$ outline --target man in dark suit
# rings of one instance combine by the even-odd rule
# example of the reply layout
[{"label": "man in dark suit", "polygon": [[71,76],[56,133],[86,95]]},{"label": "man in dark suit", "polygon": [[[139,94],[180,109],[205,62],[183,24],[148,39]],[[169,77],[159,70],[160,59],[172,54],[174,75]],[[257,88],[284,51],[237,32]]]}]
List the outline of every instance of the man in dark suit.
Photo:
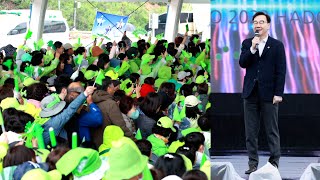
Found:
[{"label": "man in dark suit", "polygon": [[242,44],[241,53],[239,63],[241,67],[246,69],[246,74],[244,78],[243,92],[242,96],[244,99],[244,114],[246,137],[246,145],[248,152],[249,160],[248,164],[250,169],[244,173],[249,174],[257,170],[259,161],[258,152],[258,139],[260,124],[260,122],[264,123],[268,143],[270,151],[270,155],[269,162],[277,168],[279,164],[280,154],[280,139],[278,125],[278,111],[279,103],[282,102],[282,98],[284,89],[286,69],[286,58],[283,43],[273,38],[268,35],[271,20],[270,16],[262,12],[258,12],[252,17],[255,33],[255,37],[244,40]]}]

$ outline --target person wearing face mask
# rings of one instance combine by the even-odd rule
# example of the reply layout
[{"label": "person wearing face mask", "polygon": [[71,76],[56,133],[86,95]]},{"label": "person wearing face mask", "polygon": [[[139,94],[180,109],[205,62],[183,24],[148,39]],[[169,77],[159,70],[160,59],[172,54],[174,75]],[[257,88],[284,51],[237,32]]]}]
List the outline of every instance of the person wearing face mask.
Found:
[{"label": "person wearing face mask", "polygon": [[133,120],[136,120],[139,116],[139,112],[136,108],[136,106],[132,97],[128,96],[125,96],[121,98],[119,106],[121,113],[122,111],[122,116],[126,124],[126,126],[132,133],[136,132],[135,126]]},{"label": "person wearing face mask", "polygon": [[[205,153],[205,147],[204,142],[205,144],[205,138],[203,134],[199,132],[191,132],[185,136],[185,146],[190,146],[195,148],[196,150],[196,156],[194,165],[193,169],[199,169],[202,161],[202,158]],[[210,159],[208,156],[207,159]]]},{"label": "person wearing face mask", "polygon": [[173,122],[169,117],[165,116],[163,117],[161,117],[153,127],[152,129],[152,133],[147,139],[152,145],[152,153],[158,157],[159,157],[168,153],[168,148],[167,144],[169,143],[169,138],[172,133],[177,131],[173,125]]}]

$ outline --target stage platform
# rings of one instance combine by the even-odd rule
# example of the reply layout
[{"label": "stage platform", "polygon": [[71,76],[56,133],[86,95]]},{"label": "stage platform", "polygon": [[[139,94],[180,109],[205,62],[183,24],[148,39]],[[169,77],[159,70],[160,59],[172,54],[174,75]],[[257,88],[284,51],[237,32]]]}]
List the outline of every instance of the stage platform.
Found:
[{"label": "stage platform", "polygon": [[[279,108],[279,124],[281,151],[290,156],[312,156],[314,151],[319,151],[320,147],[320,133],[319,129],[320,125],[320,112],[319,110],[320,94],[284,94],[284,99]],[[246,150],[245,141],[245,136],[243,114],[243,103],[240,93],[229,94],[227,93],[211,93],[209,99],[212,105],[212,108],[208,110],[211,122],[212,148],[212,155],[217,152],[238,151]],[[269,151],[264,129],[264,123],[260,123],[259,151]]]},{"label": "stage platform", "polygon": [[[319,158],[320,157],[309,157],[283,156],[280,158],[279,169],[280,173],[283,180],[299,180],[302,174],[307,167],[310,163],[317,163]],[[236,171],[242,178],[247,179],[250,177],[244,173],[248,168],[248,159],[246,154],[234,154],[236,155],[215,156],[211,156],[211,162],[231,162],[234,167]],[[264,156],[265,152],[259,152],[260,157],[259,155],[260,161],[259,168],[266,164],[268,160],[269,156],[265,155]]]}]

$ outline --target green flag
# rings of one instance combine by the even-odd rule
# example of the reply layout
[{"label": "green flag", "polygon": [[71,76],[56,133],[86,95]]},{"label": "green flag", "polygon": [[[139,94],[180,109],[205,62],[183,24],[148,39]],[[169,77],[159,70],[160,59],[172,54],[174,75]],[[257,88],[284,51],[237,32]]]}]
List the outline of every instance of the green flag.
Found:
[{"label": "green flag", "polygon": [[5,66],[10,70],[13,63],[13,60],[11,59],[9,59],[2,64]]},{"label": "green flag", "polygon": [[165,42],[164,45],[164,46],[167,50],[168,46],[168,42]]},{"label": "green flag", "polygon": [[33,33],[29,28],[26,34],[25,39],[26,40],[30,39]]},{"label": "green flag", "polygon": [[180,116],[181,120],[186,117],[186,106],[184,105],[180,113]]},{"label": "green flag", "polygon": [[184,50],[182,50],[182,55],[186,58],[190,59],[192,56],[192,54],[187,52]]},{"label": "green flag", "polygon": [[206,39],[205,46],[206,52],[209,52],[210,47],[210,43],[208,39]]},{"label": "green flag", "polygon": [[202,167],[207,160],[207,158],[205,154],[206,153],[203,153],[201,161],[200,168]]},{"label": "green flag", "polygon": [[162,40],[164,36],[164,33],[161,33],[156,35],[157,40]]},{"label": "green flag", "polygon": [[47,46],[52,48],[54,45],[53,41],[51,40],[47,42]]},{"label": "green flag", "polygon": [[142,139],[142,135],[140,129],[140,127],[137,131],[136,136],[135,134],[135,138],[138,140],[141,140]]},{"label": "green flag", "polygon": [[198,38],[194,37],[193,42],[195,44],[197,44],[199,40]]},{"label": "green flag", "polygon": [[18,91],[19,93],[19,80],[18,82],[19,77],[17,69],[15,67],[14,72],[14,87],[17,93]]},{"label": "green flag", "polygon": [[103,73],[101,69],[100,69],[98,74],[95,80],[95,83],[93,84],[98,83],[96,84],[102,85],[102,84],[103,79],[105,79],[104,73]]},{"label": "green flag", "polygon": [[77,66],[78,64],[80,66],[82,62],[83,58],[83,57],[84,56],[79,54],[76,59]]},{"label": "green flag", "polygon": [[182,118],[181,120],[180,115],[178,108],[178,105],[176,105],[174,109],[173,116],[173,120],[180,122],[181,122]]}]

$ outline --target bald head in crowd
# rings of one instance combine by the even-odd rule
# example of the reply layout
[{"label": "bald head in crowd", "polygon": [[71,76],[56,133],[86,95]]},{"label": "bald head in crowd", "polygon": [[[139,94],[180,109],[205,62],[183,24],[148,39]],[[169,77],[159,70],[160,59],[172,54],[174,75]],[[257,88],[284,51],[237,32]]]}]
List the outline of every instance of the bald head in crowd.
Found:
[{"label": "bald head in crowd", "polygon": [[67,103],[71,103],[75,98],[83,92],[84,92],[84,88],[81,84],[80,82],[74,82],[70,83],[67,89],[67,95],[65,99],[65,100]]}]

